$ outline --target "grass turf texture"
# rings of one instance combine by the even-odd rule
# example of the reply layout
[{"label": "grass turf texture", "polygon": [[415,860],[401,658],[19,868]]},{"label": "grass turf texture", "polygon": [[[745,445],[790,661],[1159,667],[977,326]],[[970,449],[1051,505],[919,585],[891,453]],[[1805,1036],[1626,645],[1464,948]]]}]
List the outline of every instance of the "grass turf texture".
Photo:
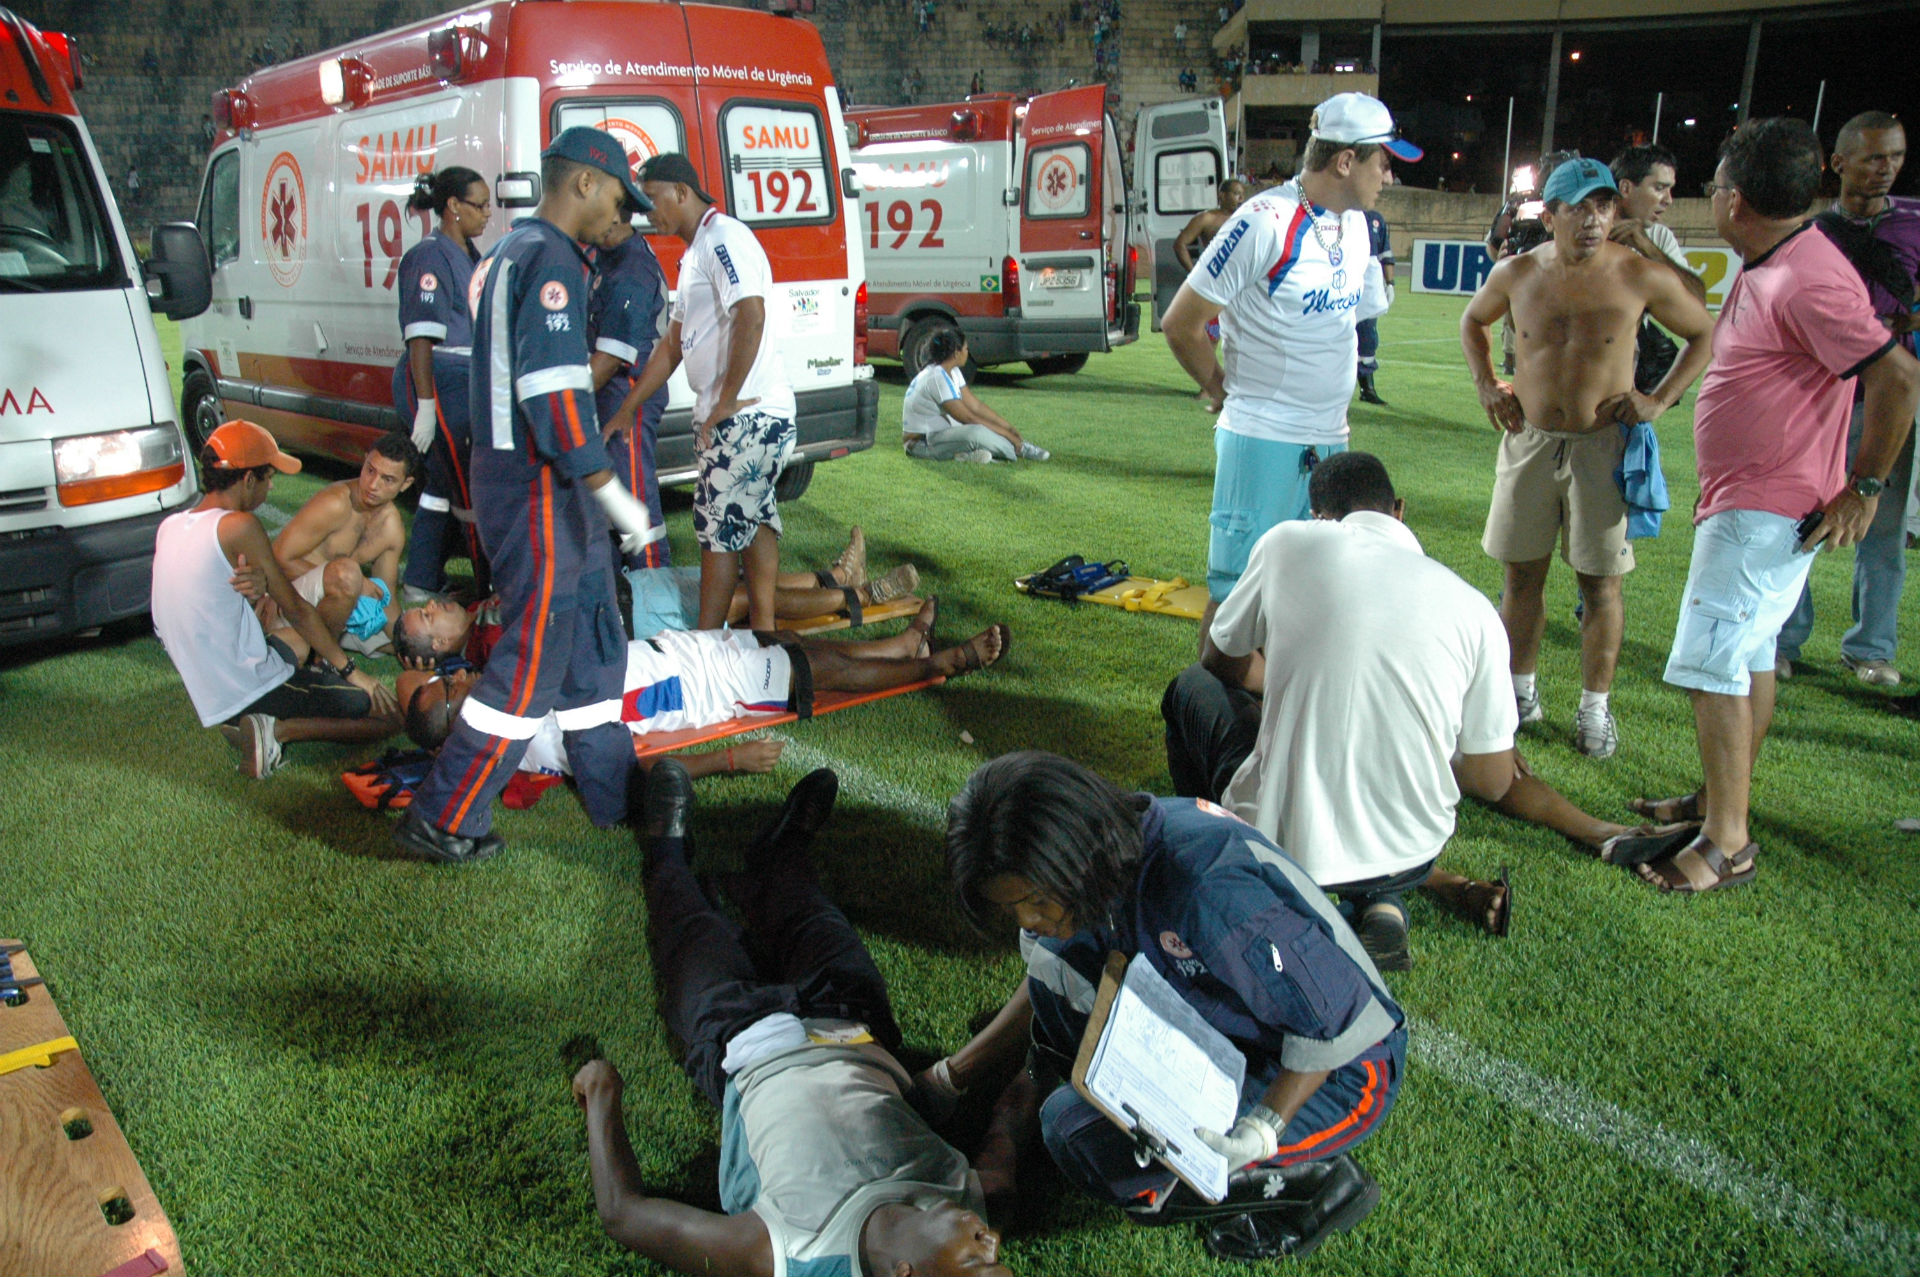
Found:
[{"label": "grass turf texture", "polygon": [[[198,1272],[646,1272],[599,1232],[563,1048],[594,1036],[627,1076],[627,1113],[647,1179],[667,1193],[710,1200],[717,1119],[676,1070],[653,1004],[633,839],[592,829],[564,791],[527,813],[499,812],[509,850],[486,866],[450,871],[392,859],[388,822],[353,803],[335,774],[372,751],[303,744],[270,783],[244,781],[217,734],[199,729],[159,643],[140,630],[4,657],[0,667],[0,859],[10,886],[0,932],[26,937]],[[1497,942],[1415,901],[1416,969],[1393,982],[1417,1024],[1399,1109],[1359,1156],[1385,1189],[1378,1212],[1300,1266],[1321,1273],[1892,1271],[1920,1267],[1919,1072],[1903,1047],[1918,1017],[1904,938],[1916,915],[1915,842],[1889,823],[1920,811],[1915,729],[1838,666],[1850,566],[1841,553],[1816,565],[1820,622],[1804,674],[1787,684],[1756,787],[1757,885],[1700,901],[1663,897],[1548,835],[1466,804],[1447,863],[1477,876],[1514,867],[1516,932]],[[794,728],[774,776],[702,782],[696,830],[710,856],[738,847],[803,771],[830,761],[844,773],[840,813],[815,850],[823,878],[874,947],[910,1043],[948,1049],[1018,978],[1011,934],[982,939],[960,922],[942,878],[939,829],[944,802],[977,763],[1009,748],[1057,749],[1127,784],[1167,792],[1157,697],[1194,650],[1193,622],[1017,596],[1010,579],[1071,552],[1126,559],[1141,575],[1202,577],[1212,457],[1208,420],[1157,336],[1066,377],[983,376],[979,391],[1056,459],[990,467],[907,462],[895,444],[902,378],[883,365],[880,447],[819,469],[810,493],[785,509],[787,562],[824,565],[859,521],[876,567],[911,558],[942,601],[942,639],[1008,620],[1013,651],[993,672]],[[1548,719],[1521,737],[1535,769],[1585,808],[1618,817],[1628,796],[1680,792],[1698,777],[1687,699],[1659,681],[1686,566],[1693,484],[1689,401],[1660,424],[1677,514],[1627,582],[1628,632],[1614,699],[1623,745],[1610,763],[1583,760],[1569,742],[1578,676],[1571,575],[1555,565],[1542,674]],[[1386,459],[1428,551],[1494,595],[1500,570],[1477,549],[1496,446],[1459,362],[1456,299],[1406,295],[1383,324],[1382,409],[1355,404],[1352,443]],[[1034,1273],[1222,1272],[1188,1230],[1137,1230],[1043,1179],[1039,1230],[1008,1239],[1009,1262]],[[1718,1155],[1684,1182],[1630,1133],[1657,1125]],[[1546,1078],[1608,1119],[1583,1122],[1528,1096]],[[290,511],[335,469],[276,481],[275,505]],[[674,551],[692,560],[687,496],[668,497]]]}]

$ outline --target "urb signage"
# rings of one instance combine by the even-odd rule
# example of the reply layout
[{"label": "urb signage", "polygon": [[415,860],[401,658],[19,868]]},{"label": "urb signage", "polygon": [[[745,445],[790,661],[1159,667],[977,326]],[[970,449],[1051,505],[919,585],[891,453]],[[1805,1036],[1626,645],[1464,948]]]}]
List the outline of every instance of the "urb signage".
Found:
[{"label": "urb signage", "polygon": [[[1476,292],[1495,264],[1484,244],[1470,241],[1414,239],[1412,291],[1469,296]],[[1711,310],[1720,307],[1740,265],[1736,254],[1728,248],[1687,246],[1682,250],[1688,262],[1700,278],[1707,292],[1706,303]]]}]

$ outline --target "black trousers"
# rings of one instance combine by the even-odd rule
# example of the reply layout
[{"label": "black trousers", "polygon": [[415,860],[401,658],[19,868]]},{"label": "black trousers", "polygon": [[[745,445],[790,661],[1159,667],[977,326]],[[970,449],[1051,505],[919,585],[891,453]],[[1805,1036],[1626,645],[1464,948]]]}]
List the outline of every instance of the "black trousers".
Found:
[{"label": "black trousers", "polygon": [[[1197,662],[1184,669],[1166,689],[1161,706],[1165,727],[1168,764],[1177,796],[1219,802],[1232,779],[1252,751],[1258,736],[1262,702],[1242,687],[1228,685]],[[1378,900],[1398,904],[1398,894],[1424,883],[1431,870],[1433,861],[1394,875],[1346,884],[1322,884],[1349,908],[1362,909]]]},{"label": "black trousers", "polygon": [[666,1025],[684,1048],[683,1068],[701,1092],[717,1107],[722,1105],[726,1079],[721,1066],[729,1039],[771,1013],[786,1012],[799,1017],[834,1017],[865,1023],[878,1043],[890,1051],[899,1049],[900,1034],[880,971],[844,914],[826,897],[803,854],[749,855],[771,868],[727,880],[727,890],[744,917],[744,929],[720,913],[701,888],[679,847],[651,854],[644,881],[656,984]]}]

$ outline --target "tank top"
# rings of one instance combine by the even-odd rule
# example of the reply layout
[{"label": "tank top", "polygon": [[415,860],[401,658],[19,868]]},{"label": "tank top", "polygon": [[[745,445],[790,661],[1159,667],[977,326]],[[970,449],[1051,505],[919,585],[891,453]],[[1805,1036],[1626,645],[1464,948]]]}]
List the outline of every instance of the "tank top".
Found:
[{"label": "tank top", "polygon": [[261,625],[247,601],[230,587],[233,569],[218,541],[219,519],[233,511],[217,508],[181,512],[164,520],[156,533],[151,601],[153,626],[182,680],[204,727],[224,722],[293,676],[294,667],[269,645]]}]

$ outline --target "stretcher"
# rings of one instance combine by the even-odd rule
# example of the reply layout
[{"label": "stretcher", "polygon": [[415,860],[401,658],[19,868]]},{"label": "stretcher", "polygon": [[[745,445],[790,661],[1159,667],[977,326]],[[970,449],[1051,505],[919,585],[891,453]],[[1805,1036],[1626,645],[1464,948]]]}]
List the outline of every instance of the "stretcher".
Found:
[{"label": "stretcher", "polygon": [[[636,758],[646,758],[724,739],[764,728],[779,726],[800,720],[799,715],[791,710],[777,713],[739,716],[710,726],[676,731],[635,734]],[[856,692],[829,691],[816,693],[811,717],[816,717],[895,696],[925,689],[946,682],[944,675],[930,678],[887,690]]]},{"label": "stretcher", "polygon": [[[925,603],[922,599],[909,595],[883,603],[862,607],[859,624],[863,626],[883,621],[913,617]],[[846,610],[804,619],[778,622],[780,629],[803,634],[833,631],[850,628],[855,624]]]},{"label": "stretcher", "polygon": [[182,1271],[178,1240],[32,960],[17,941],[0,941],[0,1090],[0,1246],[0,1273],[52,1273],[96,1277],[142,1277]]},{"label": "stretcher", "polygon": [[[1079,595],[1078,600],[1122,608],[1126,610],[1158,613],[1198,620],[1203,616],[1208,600],[1206,585],[1192,585],[1184,578],[1158,579],[1130,575],[1120,582]],[[1024,593],[1033,593],[1028,589],[1029,575],[1014,580],[1015,588]]]}]

